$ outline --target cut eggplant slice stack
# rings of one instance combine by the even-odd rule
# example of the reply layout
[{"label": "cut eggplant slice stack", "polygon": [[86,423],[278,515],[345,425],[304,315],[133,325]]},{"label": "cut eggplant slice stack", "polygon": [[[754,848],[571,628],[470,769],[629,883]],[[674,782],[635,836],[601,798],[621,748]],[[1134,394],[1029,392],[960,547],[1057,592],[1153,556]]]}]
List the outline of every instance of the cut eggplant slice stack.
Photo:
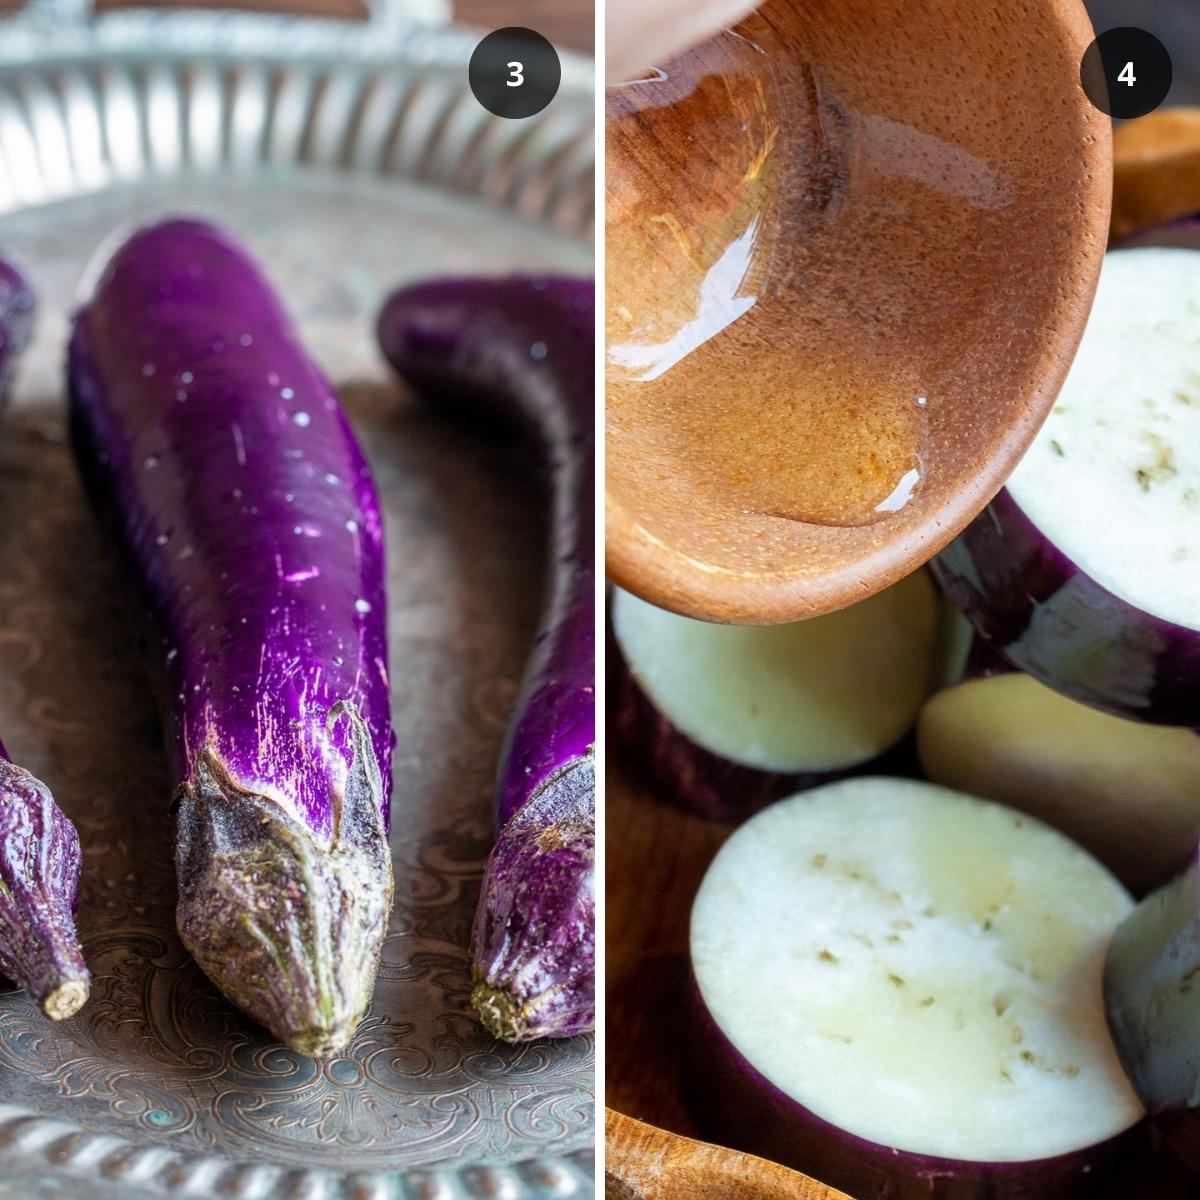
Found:
[{"label": "cut eggplant slice stack", "polygon": [[917,725],[917,747],[922,770],[933,782],[1010,805],[1038,817],[1076,839],[1138,895],[1162,884],[1182,868],[1200,836],[1200,736],[1192,730],[1151,725],[1117,717],[1068,698],[1024,674],[1011,672],[966,681],[935,694],[924,706]]},{"label": "cut eggplant slice stack", "polygon": [[1022,461],[994,501],[934,562],[934,571],[950,596],[1015,665],[1074,698],[1118,714],[1162,724],[1200,727],[1200,251],[1145,246],[1112,252],[1105,259],[1095,303],[1080,349],[1055,407]]},{"label": "cut eggplant slice stack", "polygon": [[720,850],[701,885],[691,919],[691,953],[702,1018],[691,1056],[697,1062],[696,1105],[705,1130],[742,1148],[796,1167],[856,1196],[1073,1197],[1143,1112],[1121,1067],[1106,1022],[1101,986],[1104,955],[1112,930],[1133,908],[1128,894],[1106,869],[1063,834],[1010,809],[914,780],[862,776],[780,801],[744,824]]},{"label": "cut eggplant slice stack", "polygon": [[613,632],[620,658],[616,723],[620,734],[642,752],[659,784],[677,801],[711,816],[739,820],[781,795],[830,780],[877,759],[904,738],[933,685],[940,631],[938,599],[928,574],[922,570],[858,605],[808,621],[772,626],[715,625],[665,611],[616,589],[611,608]]}]

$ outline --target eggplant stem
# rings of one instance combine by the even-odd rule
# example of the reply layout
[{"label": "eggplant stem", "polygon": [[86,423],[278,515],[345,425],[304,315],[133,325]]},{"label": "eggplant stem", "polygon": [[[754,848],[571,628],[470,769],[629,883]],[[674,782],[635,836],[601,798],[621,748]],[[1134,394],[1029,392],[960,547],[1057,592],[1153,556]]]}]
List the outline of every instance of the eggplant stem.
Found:
[{"label": "eggplant stem", "polygon": [[474,987],[471,994],[471,1002],[487,1032],[499,1040],[516,1043],[528,1040],[528,1024],[523,1008],[509,990],[480,981]]},{"label": "eggplant stem", "polygon": [[353,723],[355,751],[342,802],[334,806],[334,827],[329,845],[321,845],[311,829],[270,798],[241,788],[211,745],[201,751],[193,777],[182,787],[175,819],[179,900],[176,923],[187,950],[225,995],[294,1051],[316,1058],[330,1057],[346,1047],[370,1003],[393,895],[391,858],[382,819],[380,775],[363,721],[349,704],[343,710]]},{"label": "eggplant stem", "polygon": [[87,1000],[90,992],[90,986],[88,977],[65,979],[51,988],[41,1000],[41,1009],[51,1019],[57,1021],[69,1018],[79,1011]]}]

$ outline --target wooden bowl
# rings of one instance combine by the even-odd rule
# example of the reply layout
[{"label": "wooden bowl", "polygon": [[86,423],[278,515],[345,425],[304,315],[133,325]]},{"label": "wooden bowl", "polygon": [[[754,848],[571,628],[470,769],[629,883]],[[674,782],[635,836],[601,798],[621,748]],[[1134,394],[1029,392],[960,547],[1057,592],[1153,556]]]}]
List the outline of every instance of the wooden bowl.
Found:
[{"label": "wooden bowl", "polygon": [[659,605],[713,621],[756,623],[789,621],[843,607],[901,578],[945,545],[1001,487],[1054,400],[1081,336],[1098,274],[1110,217],[1111,145],[1110,120],[1092,107],[1079,85],[1079,63],[1093,32],[1079,0],[1018,0],[965,13],[959,0],[770,0],[740,25],[641,80],[609,89],[607,130],[607,561],[613,581]]},{"label": "wooden bowl", "polygon": [[605,1109],[605,1200],[680,1200],[684,1197],[703,1196],[707,1200],[852,1200],[843,1193],[834,1191],[795,1171],[751,1155],[680,1136],[636,1120],[615,1110]]}]

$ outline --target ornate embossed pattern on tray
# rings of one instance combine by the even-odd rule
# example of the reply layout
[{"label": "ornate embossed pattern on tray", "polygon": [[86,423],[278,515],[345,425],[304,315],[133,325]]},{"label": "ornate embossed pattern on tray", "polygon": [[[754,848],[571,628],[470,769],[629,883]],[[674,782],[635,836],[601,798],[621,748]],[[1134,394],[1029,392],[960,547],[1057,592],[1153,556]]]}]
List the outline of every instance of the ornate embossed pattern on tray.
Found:
[{"label": "ornate embossed pattern on tray", "polygon": [[[514,1048],[492,1042],[469,1015],[466,942],[490,833],[490,780],[540,600],[536,574],[544,533],[541,500],[513,446],[481,440],[445,422],[391,381],[371,343],[370,317],[390,284],[430,273],[591,267],[591,93],[565,76],[563,98],[522,135],[466,105],[459,32],[421,30],[415,61],[397,51],[332,68],[319,54],[236,65],[215,50],[189,57],[173,32],[154,72],[133,48],[140,16],[144,51],[171,22],[125,13],[124,31],[99,23],[92,39],[109,47],[101,60],[76,30],[37,68],[0,64],[0,243],[27,262],[44,298],[37,333],[0,431],[0,731],[18,758],[45,779],[81,830],[86,858],[80,929],[95,979],[92,999],[79,1018],[52,1026],[17,991],[0,992],[0,1195],[334,1197],[522,1200],[592,1193],[593,1051],[590,1037]],[[118,224],[184,208],[228,222],[257,251],[346,402],[375,467],[389,522],[391,667],[398,738],[392,839],[398,892],[374,1006],[348,1053],[320,1066],[281,1048],[226,1003],[190,961],[174,934],[167,784],[158,723],[118,572],[85,507],[65,437],[61,364],[69,308],[90,253]],[[90,120],[109,131],[98,163],[82,152]]]}]

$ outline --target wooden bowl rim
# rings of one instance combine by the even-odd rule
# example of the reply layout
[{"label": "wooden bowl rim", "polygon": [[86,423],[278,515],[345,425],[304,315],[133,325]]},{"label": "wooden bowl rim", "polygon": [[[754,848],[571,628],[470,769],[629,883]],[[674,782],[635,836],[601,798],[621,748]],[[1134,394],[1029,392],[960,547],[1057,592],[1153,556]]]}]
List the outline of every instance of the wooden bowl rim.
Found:
[{"label": "wooden bowl rim", "polygon": [[[643,525],[605,485],[606,570],[612,582],[656,605],[696,618],[725,623],[752,624],[784,623],[830,612],[868,597],[904,577],[934,556],[979,514],[1001,487],[1032,441],[1058,395],[1083,334],[1095,292],[1107,240],[1112,197],[1112,122],[1092,106],[1076,77],[1070,111],[1094,136],[1079,141],[1078,172],[1071,173],[1071,195],[1078,201],[1073,254],[1058,265],[1059,289],[1052,306],[1048,299],[1038,314],[1040,333],[1038,361],[1015,417],[1007,424],[986,461],[918,525],[881,546],[869,559],[855,558],[819,575],[765,565],[757,571],[738,571],[698,560],[666,544]],[[1057,26],[1078,61],[1093,37],[1093,27],[1081,0],[1049,0],[1039,19]]]}]

